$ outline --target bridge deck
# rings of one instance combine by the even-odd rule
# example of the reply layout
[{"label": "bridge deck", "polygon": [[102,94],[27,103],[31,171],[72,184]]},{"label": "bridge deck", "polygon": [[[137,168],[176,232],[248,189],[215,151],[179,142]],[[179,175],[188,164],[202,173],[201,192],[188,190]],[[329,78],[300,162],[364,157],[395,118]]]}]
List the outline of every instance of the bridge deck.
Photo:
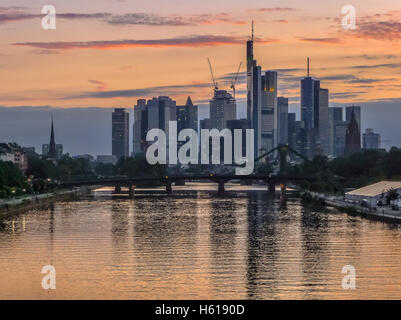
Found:
[{"label": "bridge deck", "polygon": [[165,184],[169,184],[178,181],[193,181],[206,180],[216,182],[226,182],[232,180],[260,180],[277,183],[277,182],[314,181],[316,178],[306,177],[285,176],[275,175],[268,176],[262,175],[218,175],[213,174],[209,175],[181,175],[158,177],[138,177],[134,178],[124,177],[113,178],[95,179],[86,180],[64,181],[59,182],[58,185],[66,187],[71,186],[96,185],[135,185],[136,183],[151,182],[161,182]]}]

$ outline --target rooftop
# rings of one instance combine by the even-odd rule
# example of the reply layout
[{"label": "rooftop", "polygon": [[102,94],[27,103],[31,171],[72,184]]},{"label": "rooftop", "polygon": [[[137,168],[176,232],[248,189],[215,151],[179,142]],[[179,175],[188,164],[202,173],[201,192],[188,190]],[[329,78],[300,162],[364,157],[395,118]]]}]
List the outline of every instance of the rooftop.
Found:
[{"label": "rooftop", "polygon": [[346,195],[352,195],[363,196],[372,197],[377,196],[388,191],[390,189],[400,189],[401,187],[401,181],[382,181],[377,183],[360,188],[346,193]]}]

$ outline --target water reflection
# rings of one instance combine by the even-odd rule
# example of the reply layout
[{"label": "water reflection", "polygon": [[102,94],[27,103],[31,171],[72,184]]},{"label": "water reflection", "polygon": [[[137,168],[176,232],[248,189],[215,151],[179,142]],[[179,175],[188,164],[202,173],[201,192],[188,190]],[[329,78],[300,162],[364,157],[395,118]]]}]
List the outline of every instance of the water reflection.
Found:
[{"label": "water reflection", "polygon": [[267,195],[263,192],[259,192],[250,195],[248,199],[248,243],[247,276],[247,292],[248,298],[257,299],[266,296],[271,298],[274,293],[276,282],[271,280],[276,279],[276,269],[275,264],[277,251],[276,222],[279,218],[276,214],[277,210],[275,200]]},{"label": "water reflection", "polygon": [[[137,197],[133,200],[126,197],[93,197],[55,203],[47,207],[0,220],[0,298],[60,299],[113,298],[150,299],[244,299],[385,298],[401,298],[401,241],[400,229],[386,224],[304,205],[297,199],[282,199],[269,197],[265,191],[232,191],[226,198],[204,191],[168,197],[162,195]],[[42,290],[40,269],[47,264],[55,265],[57,272],[57,290],[50,293]],[[341,288],[342,268],[347,263],[356,267],[358,278],[356,292],[346,292]]]},{"label": "water reflection", "polygon": [[328,225],[328,213],[321,210],[321,208],[317,208],[313,209],[307,206],[301,210],[301,231],[302,253],[302,259],[304,263],[302,263],[302,281],[307,288],[304,293],[304,298],[317,298],[312,295],[316,292],[323,292],[327,290],[325,281],[328,277],[327,273],[329,261],[328,238],[329,234]]}]

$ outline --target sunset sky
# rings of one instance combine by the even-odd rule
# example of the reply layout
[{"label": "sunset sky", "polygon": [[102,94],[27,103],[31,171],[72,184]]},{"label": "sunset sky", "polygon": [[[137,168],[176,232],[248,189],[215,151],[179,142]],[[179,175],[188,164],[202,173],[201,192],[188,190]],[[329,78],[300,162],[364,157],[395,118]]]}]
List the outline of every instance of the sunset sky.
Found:
[{"label": "sunset sky", "polygon": [[[299,81],[305,74],[306,57],[311,56],[311,74],[322,81],[321,86],[330,90],[330,104],[360,104],[401,103],[401,0],[365,0],[349,1],[295,0],[259,1],[173,0],[169,1],[153,0],[140,1],[122,0],[34,0],[2,0],[0,7],[0,105],[8,107],[19,106],[47,106],[64,108],[81,107],[132,107],[138,99],[167,94],[183,104],[189,94],[198,104],[206,104],[212,94],[211,78],[206,58],[210,56],[220,88],[228,90],[230,80],[242,61],[242,72],[246,71],[245,42],[250,36],[250,21],[255,20],[255,56],[264,70],[277,70],[279,74],[279,95],[289,97],[293,108],[299,108]],[[341,8],[345,5],[354,5],[357,13],[357,30],[344,30],[341,26]],[[42,30],[42,7],[49,4],[54,5],[57,11],[57,30]],[[236,87],[239,104],[243,104],[246,85],[242,74]]]}]

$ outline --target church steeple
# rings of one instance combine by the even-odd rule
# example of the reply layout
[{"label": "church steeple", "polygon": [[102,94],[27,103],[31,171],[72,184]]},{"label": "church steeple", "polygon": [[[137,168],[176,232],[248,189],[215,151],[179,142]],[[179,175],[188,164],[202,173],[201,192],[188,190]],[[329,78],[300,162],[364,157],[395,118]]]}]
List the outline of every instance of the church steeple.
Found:
[{"label": "church steeple", "polygon": [[360,129],[356,120],[354,110],[352,110],[350,123],[349,124],[346,131],[345,152],[346,155],[353,154],[351,153],[357,152],[361,149],[360,136]]},{"label": "church steeple", "polygon": [[53,115],[52,114],[51,130],[51,134],[49,146],[49,157],[53,159],[56,159],[57,155],[56,151],[56,147],[54,131]]}]

